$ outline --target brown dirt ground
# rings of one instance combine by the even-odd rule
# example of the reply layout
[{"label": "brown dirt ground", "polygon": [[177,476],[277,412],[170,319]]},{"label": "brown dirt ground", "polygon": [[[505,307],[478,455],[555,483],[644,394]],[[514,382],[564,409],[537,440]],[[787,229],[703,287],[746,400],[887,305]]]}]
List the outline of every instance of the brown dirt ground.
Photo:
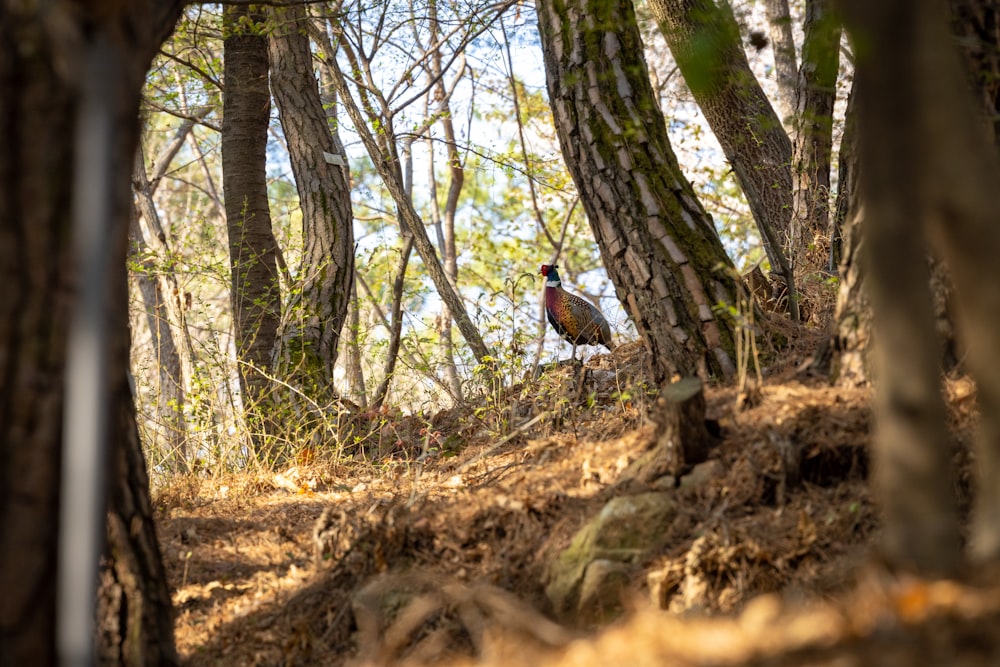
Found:
[{"label": "brown dirt ground", "polygon": [[[390,453],[375,461],[330,465],[312,462],[279,472],[222,479],[182,478],[155,492],[159,534],[173,592],[178,647],[187,665],[440,664],[442,660],[499,665],[833,665],[1000,664],[1000,594],[997,589],[890,577],[877,567],[870,548],[879,526],[866,482],[871,419],[869,390],[833,388],[793,373],[802,355],[785,354],[751,406],[738,409],[733,387],[707,387],[707,416],[719,421],[724,438],[710,456],[721,463],[713,477],[691,489],[675,489],[681,510],[655,555],[635,569],[624,619],[602,629],[569,619],[553,625],[543,583],[545,565],[614,493],[622,472],[648,445],[653,430],[641,388],[642,356],[637,346],[623,346],[613,354],[593,357],[582,393],[572,372],[558,369],[509,398],[492,423],[456,409],[427,419],[388,419]],[[965,471],[973,408],[971,383],[961,379],[947,382],[957,461]],[[407,602],[387,600],[392,581],[416,592]],[[540,413],[543,417],[510,434],[495,425],[504,416],[522,424]],[[793,471],[783,453],[791,446],[802,453]],[[441,445],[419,461],[422,442]],[[967,507],[967,474],[956,489]]]}]

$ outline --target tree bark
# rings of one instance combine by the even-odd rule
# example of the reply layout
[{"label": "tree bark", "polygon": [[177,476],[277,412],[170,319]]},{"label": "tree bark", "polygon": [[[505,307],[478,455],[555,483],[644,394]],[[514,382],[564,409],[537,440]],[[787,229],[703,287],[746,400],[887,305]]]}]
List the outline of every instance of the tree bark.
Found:
[{"label": "tree bark", "polygon": [[731,376],[734,372],[733,322],[713,309],[717,303],[735,304],[734,272],[713,225],[681,171],[668,140],[664,120],[655,102],[631,1],[577,0],[567,3],[539,0],[537,6],[549,97],[564,158],[578,188],[608,273],[651,353],[655,381],[662,384],[673,374]]},{"label": "tree bark", "polygon": [[939,384],[939,350],[929,289],[928,249],[941,254],[952,270],[960,329],[968,346],[968,366],[978,385],[981,418],[977,464],[979,477],[970,551],[977,559],[996,560],[1000,555],[1000,379],[996,361],[1000,348],[995,329],[1000,325],[1000,264],[1000,234],[995,227],[1000,211],[995,192],[1000,176],[996,152],[984,139],[983,124],[973,106],[948,26],[947,4],[940,0],[898,1],[871,4],[857,0],[843,4],[856,41],[867,46],[857,64],[862,199],[867,213],[865,232],[878,368],[879,423],[875,444],[878,490],[886,516],[885,549],[891,563],[932,575],[952,575],[958,568],[959,538],[950,450]]},{"label": "tree bark", "polygon": [[153,444],[162,451],[163,460],[174,470],[186,469],[186,428],[183,409],[185,399],[184,382],[181,360],[170,325],[167,302],[159,280],[155,263],[150,256],[138,220],[138,210],[130,216],[130,245],[129,258],[135,272],[143,303],[154,349],[158,383],[155,389],[161,441]]},{"label": "tree bark", "polygon": [[[69,247],[72,188],[72,143],[75,103],[73,92],[56,74],[50,53],[56,46],[37,17],[18,13],[6,2],[0,8],[0,124],[9,129],[0,156],[0,259],[4,289],[0,291],[0,476],[0,606],[0,661],[4,664],[55,664],[56,573],[64,371],[68,309],[74,291],[67,268],[71,260]],[[22,49],[21,43],[40,43],[46,48]],[[32,194],[37,187],[46,196]]]},{"label": "tree bark", "polygon": [[232,277],[232,309],[244,409],[250,422],[254,448],[259,456],[266,456],[264,435],[274,428],[267,404],[269,381],[264,372],[270,368],[280,320],[280,296],[277,263],[277,244],[272,231],[268,202],[265,165],[270,103],[267,38],[252,26],[263,23],[265,16],[246,5],[227,5],[224,10],[224,69],[225,85],[222,136],[223,183]]},{"label": "tree bark", "polygon": [[[77,278],[69,241],[74,182],[75,118],[84,81],[78,69],[83,56],[98,38],[110,43],[114,58],[112,150],[113,236],[108,243],[110,274],[106,285],[112,298],[110,354],[112,459],[128,458],[128,466],[116,469],[111,482],[113,489],[131,488],[136,504],[149,503],[142,452],[136,439],[127,441],[136,428],[127,382],[128,348],[126,278],[127,229],[131,206],[129,176],[139,132],[139,94],[149,62],[180,16],[182,2],[134,2],[104,6],[98,14],[88,5],[46,5],[0,2],[0,126],[6,129],[0,152],[0,272],[4,287],[0,292],[0,591],[0,665],[55,664],[56,566],[62,448],[68,314],[76,296]],[[149,649],[146,655],[159,664],[176,664],[169,602],[162,566],[149,513],[130,513],[116,490],[110,498],[112,520],[129,515],[129,531],[124,535],[112,530],[108,536],[114,568],[132,582],[119,599],[142,614],[121,616],[106,644],[122,646],[126,641]],[[142,549],[142,560],[121,556]],[[128,652],[120,661],[133,665]]]},{"label": "tree bark", "polygon": [[841,237],[838,268],[840,279],[834,315],[835,330],[833,337],[834,353],[830,378],[832,382],[841,386],[861,386],[870,382],[871,372],[870,348],[871,330],[871,306],[867,291],[862,253],[865,215],[860,202],[858,188],[857,89],[855,85],[849,97],[839,155],[839,186],[836,206],[834,239],[839,228]]},{"label": "tree bark", "polygon": [[797,85],[793,161],[793,200],[792,259],[800,284],[806,275],[823,271],[828,263],[830,240],[829,236],[830,172],[831,167],[833,115],[839,66],[839,52],[841,32],[840,22],[833,12],[833,0],[807,0],[804,27],[805,33]]},{"label": "tree bark", "polygon": [[970,82],[984,111],[984,121],[993,144],[1000,152],[1000,2],[996,0],[951,0],[952,30],[961,48]]},{"label": "tree bark", "polygon": [[[335,394],[333,376],[341,333],[347,315],[354,272],[353,218],[346,155],[340,154],[320,98],[307,36],[305,8],[299,4],[269,10],[274,24],[270,37],[271,82],[290,157],[302,211],[304,249],[300,274],[302,282],[300,305],[288,317],[299,322],[282,342],[289,367],[302,374],[307,394],[316,386],[320,397],[330,398]],[[340,157],[340,164],[328,163],[323,154]]]},{"label": "tree bark", "polygon": [[[156,159],[151,179],[147,174],[142,150],[137,150],[133,167],[132,180],[135,214],[130,217],[130,229],[132,262],[138,261],[143,269],[137,272],[137,279],[143,298],[160,368],[160,386],[158,392],[158,408],[166,432],[165,436],[168,458],[177,470],[187,469],[188,434],[184,408],[187,395],[188,382],[195,364],[193,345],[187,323],[179,284],[175,273],[165,270],[158,279],[155,264],[148,256],[149,245],[136,215],[141,214],[151,232],[149,238],[164,259],[170,257],[170,247],[153,199],[154,192],[167,168],[193,127],[194,119],[183,123],[164,152]],[[177,327],[185,354],[178,352],[171,327]]]},{"label": "tree bark", "polygon": [[[879,71],[890,70],[893,76],[869,77],[859,63],[857,82],[865,103],[861,109],[862,170],[863,198],[866,216],[863,232],[868,254],[864,258],[872,302],[876,360],[878,425],[875,438],[876,484],[885,514],[884,550],[895,565],[935,574],[951,574],[957,567],[958,543],[957,522],[944,421],[944,406],[939,392],[937,350],[928,285],[930,277],[921,240],[919,196],[921,181],[914,164],[920,154],[908,141],[920,140],[911,132],[894,134],[890,128],[912,113],[918,101],[912,82],[910,90],[901,90],[901,72],[908,70],[912,50],[901,48],[896,59],[882,52],[872,62],[888,61]],[[880,86],[893,91],[891,100],[877,92]],[[876,33],[883,39],[887,28]]]},{"label": "tree bark", "polygon": [[[929,238],[940,250],[954,284],[953,296],[956,326],[964,346],[969,369],[976,382],[980,421],[977,437],[977,483],[969,551],[976,562],[1000,560],[1000,365],[1000,339],[996,334],[1000,325],[1000,262],[1000,235],[996,223],[1000,218],[1000,202],[995,195],[1000,179],[997,144],[990,145],[989,139],[996,141],[996,80],[998,4],[993,0],[982,0],[977,20],[952,9],[952,33],[945,32],[947,4],[932,3],[927,21],[933,21],[925,47],[942,56],[932,61],[934,68],[922,79],[928,112],[922,136],[933,135],[929,146],[932,190],[928,194],[935,198]],[[993,28],[979,45],[983,52],[976,75],[978,107],[974,102],[957,53],[953,50],[955,22],[982,20]],[[965,51],[965,65],[978,63]]]},{"label": "tree bark", "polygon": [[174,642],[171,596],[157,539],[145,463],[136,424],[134,401],[127,382],[122,381],[117,388],[118,415],[115,452],[111,465],[111,508],[108,519],[108,544],[101,568],[98,604],[97,650],[100,665],[180,665]]},{"label": "tree bark", "polygon": [[650,7],[691,92],[720,143],[751,209],[772,269],[786,278],[789,296],[789,312],[797,319],[797,305],[792,270],[784,249],[791,235],[792,193],[792,146],[780,120],[750,69],[731,8],[726,0],[650,0]]},{"label": "tree bark", "polygon": [[[442,230],[442,255],[445,272],[454,285],[458,285],[458,270],[455,234],[455,222],[459,200],[465,180],[465,173],[458,147],[450,103],[450,94],[445,85],[442,48],[434,48],[429,61],[429,74],[438,79],[435,88],[435,98],[438,102],[437,112],[439,116],[446,150],[449,179],[444,209],[441,216]],[[440,329],[445,367],[445,378],[452,391],[454,399],[459,402],[463,400],[463,392],[455,361],[452,337],[452,316],[446,309],[442,312]],[[431,0],[428,4],[430,35],[431,44],[440,39],[440,30],[436,0]],[[459,71],[459,77],[464,70],[463,66]]]},{"label": "tree bark", "polygon": [[[852,89],[845,117],[845,127],[839,154],[839,186],[831,232],[831,264],[838,265],[841,279],[834,318],[835,323],[834,346],[837,353],[830,378],[837,384],[857,386],[871,382],[870,342],[871,338],[871,314],[863,270],[857,252],[863,245],[864,227],[856,216],[847,214],[849,195],[857,187],[856,106],[856,89]],[[998,70],[1000,55],[1000,15],[996,0],[951,0],[951,29],[963,53],[967,81],[982,105],[980,121],[985,130],[986,141],[992,139],[994,148],[1000,152],[996,127],[997,92],[1000,88],[994,73]],[[964,356],[954,322],[952,284],[948,268],[938,252],[930,256],[932,301],[941,357],[941,369],[946,372],[955,367]]]},{"label": "tree bark", "polygon": [[794,41],[788,0],[764,0],[769,26],[772,50],[774,58],[778,91],[778,110],[785,126],[790,132],[794,130],[795,102],[798,72],[796,49]]}]

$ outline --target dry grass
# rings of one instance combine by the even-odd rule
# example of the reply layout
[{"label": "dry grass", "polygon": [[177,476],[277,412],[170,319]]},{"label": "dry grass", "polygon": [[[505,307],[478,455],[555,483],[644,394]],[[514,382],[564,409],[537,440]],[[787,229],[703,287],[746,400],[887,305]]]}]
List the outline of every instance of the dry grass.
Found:
[{"label": "dry grass", "polygon": [[[866,483],[870,415],[868,391],[814,386],[796,381],[792,370],[808,356],[808,346],[791,347],[768,376],[756,406],[737,412],[734,388],[708,388],[708,416],[719,421],[725,438],[713,455],[720,472],[699,487],[676,490],[680,511],[659,551],[633,572],[629,621],[602,631],[561,619],[576,639],[540,631],[550,610],[541,585],[545,564],[618,489],[621,473],[650,442],[640,349],[627,347],[591,360],[585,380],[567,369],[511,393],[503,402],[506,427],[493,429],[460,410],[430,420],[442,443],[458,436],[461,443],[430,452],[418,441],[379,462],[323,464],[320,459],[282,471],[206,479],[177,478],[156,493],[160,535],[177,606],[177,645],[189,665],[253,665],[438,664],[445,659],[494,665],[901,664],[916,651],[965,659],[968,652],[946,653],[963,631],[979,642],[996,623],[997,599],[969,589],[873,579],[859,581],[877,525]],[[961,445],[968,437],[970,388],[952,381],[953,426]],[[383,619],[378,582],[411,576],[414,599],[392,602]],[[960,621],[971,606],[979,611],[982,628],[964,628]],[[981,655],[994,656],[991,642]]]}]

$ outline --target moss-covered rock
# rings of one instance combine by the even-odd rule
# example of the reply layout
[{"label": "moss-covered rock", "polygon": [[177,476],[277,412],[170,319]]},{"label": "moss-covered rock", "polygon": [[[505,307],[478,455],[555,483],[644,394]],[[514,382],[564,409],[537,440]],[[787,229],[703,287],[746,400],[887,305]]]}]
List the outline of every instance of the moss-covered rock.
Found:
[{"label": "moss-covered rock", "polygon": [[577,606],[577,616],[580,622],[597,624],[609,622],[620,614],[622,607],[622,592],[628,587],[631,577],[632,566],[626,563],[604,559],[596,559],[587,566],[580,587]]},{"label": "moss-covered rock", "polygon": [[598,568],[604,572],[615,571],[615,577],[599,577],[592,573],[593,582],[587,596],[581,596],[582,585],[589,566],[599,560],[626,565],[630,565],[642,559],[659,541],[676,516],[677,510],[671,494],[655,492],[614,498],[605,505],[598,514],[577,533],[568,547],[549,563],[546,573],[546,593],[558,616],[565,617],[577,610],[582,618],[593,618],[591,614],[579,608],[581,604],[588,604],[596,599],[607,600],[613,595],[610,591],[594,589],[597,581],[613,582],[619,592],[628,581],[620,574],[628,568]]}]

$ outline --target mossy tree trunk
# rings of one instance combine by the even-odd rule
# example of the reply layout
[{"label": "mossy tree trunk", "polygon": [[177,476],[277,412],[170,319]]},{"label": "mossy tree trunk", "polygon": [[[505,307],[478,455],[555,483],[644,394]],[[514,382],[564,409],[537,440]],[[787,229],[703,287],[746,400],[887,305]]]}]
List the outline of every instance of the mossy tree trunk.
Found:
[{"label": "mossy tree trunk", "polygon": [[797,83],[797,57],[788,0],[764,0],[764,5],[768,20],[778,88],[777,104],[781,119],[787,129],[792,131],[795,112],[795,102]]},{"label": "mossy tree trunk", "polygon": [[[787,248],[792,234],[792,144],[781,122],[750,68],[741,40],[738,25],[726,0],[650,0],[649,5],[691,92],[724,151],[753,215],[772,270],[785,277],[789,295],[795,296],[795,284]],[[798,318],[797,300],[791,297],[787,306],[794,319]]]},{"label": "mossy tree trunk", "polygon": [[643,53],[643,47],[631,1],[583,0],[538,0],[537,5],[549,96],[563,155],[577,186],[606,267],[620,297],[650,351],[657,383],[676,373],[727,377],[734,373],[733,320],[713,308],[719,303],[733,305],[736,292],[731,263],[711,222],[680,169],[668,139],[664,119],[657,107]]},{"label": "mossy tree trunk", "polygon": [[282,361],[311,397],[328,400],[334,396],[333,376],[341,333],[347,316],[354,276],[354,237],[347,158],[342,152],[320,98],[307,36],[305,7],[292,4],[286,8],[271,8],[270,58],[272,87],[288,149],[302,211],[304,250],[299,275],[302,282],[300,300],[290,306],[282,336]]},{"label": "mossy tree trunk", "polygon": [[790,252],[799,284],[825,270],[828,264],[830,240],[830,201],[833,115],[839,66],[840,40],[842,31],[840,20],[835,14],[832,0],[807,0],[805,5],[804,34],[801,63],[798,74],[792,170],[793,216]]}]

